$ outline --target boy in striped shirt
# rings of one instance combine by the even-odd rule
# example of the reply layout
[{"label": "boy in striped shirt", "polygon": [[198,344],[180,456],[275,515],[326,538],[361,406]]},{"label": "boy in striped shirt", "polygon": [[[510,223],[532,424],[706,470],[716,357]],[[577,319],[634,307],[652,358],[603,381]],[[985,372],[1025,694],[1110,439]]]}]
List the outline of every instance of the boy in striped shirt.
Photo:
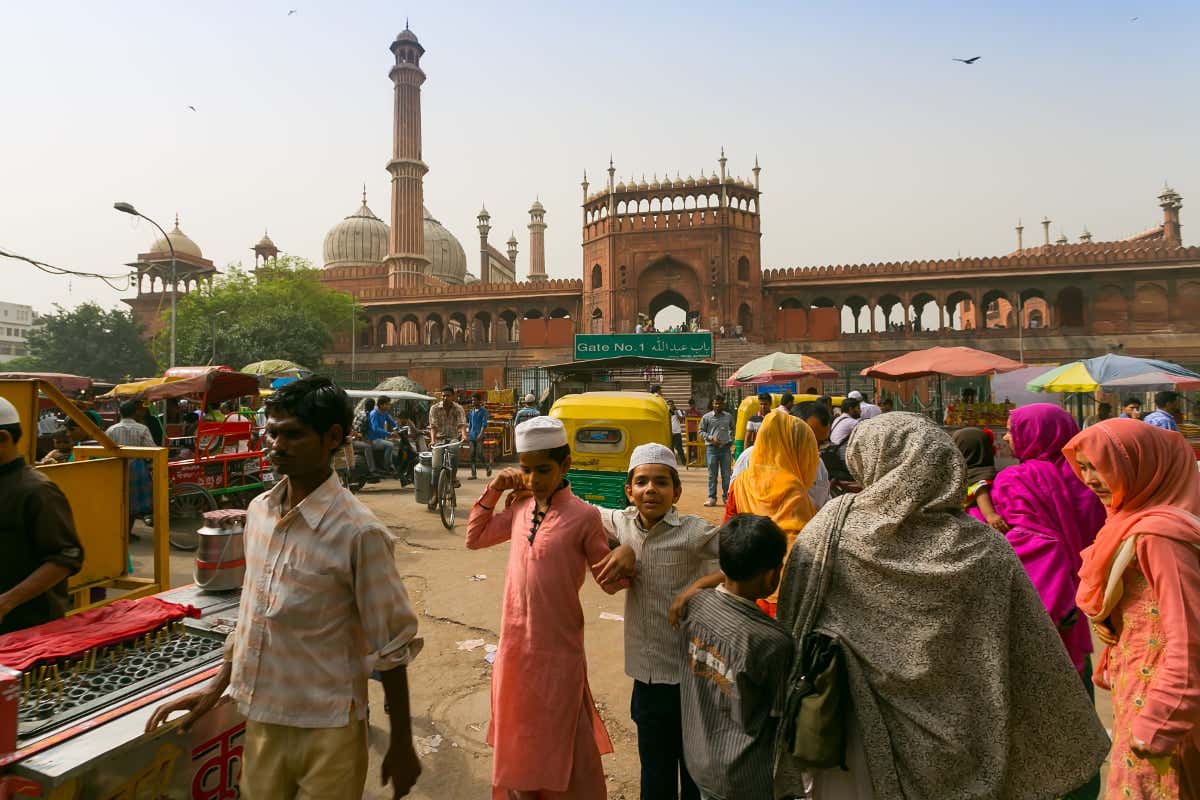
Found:
[{"label": "boy in striped shirt", "polygon": [[790,632],[757,608],[756,601],[770,595],[779,584],[787,537],[768,517],[743,514],[733,517],[719,532],[719,561],[726,579],[717,588],[703,590],[691,598],[681,624],[683,669],[680,687],[684,754],[688,770],[700,790],[702,800],[771,800],[773,796],[772,758],[779,719],[771,713],[778,693],[789,675],[795,648]]}]

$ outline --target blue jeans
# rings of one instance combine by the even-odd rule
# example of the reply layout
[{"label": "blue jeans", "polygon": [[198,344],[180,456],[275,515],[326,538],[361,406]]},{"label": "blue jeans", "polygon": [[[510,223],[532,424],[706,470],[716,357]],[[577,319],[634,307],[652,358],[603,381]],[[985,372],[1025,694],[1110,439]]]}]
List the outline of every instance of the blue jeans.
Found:
[{"label": "blue jeans", "polygon": [[637,728],[639,757],[641,765],[641,800],[698,800],[699,792],[687,770],[683,755],[682,724],[680,701],[680,686],[673,684],[648,684],[634,680],[631,700],[631,716]]},{"label": "blue jeans", "polygon": [[727,496],[730,481],[731,461],[731,450],[729,445],[715,447],[710,445],[706,450],[706,456],[708,475],[708,497],[713,499],[717,498],[717,478],[719,470],[721,481],[721,495],[723,499]]}]

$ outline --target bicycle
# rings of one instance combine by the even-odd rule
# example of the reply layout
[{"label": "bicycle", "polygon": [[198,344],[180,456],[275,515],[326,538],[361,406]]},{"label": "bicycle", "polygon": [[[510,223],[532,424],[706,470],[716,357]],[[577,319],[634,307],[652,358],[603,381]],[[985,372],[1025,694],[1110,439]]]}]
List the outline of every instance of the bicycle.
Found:
[{"label": "bicycle", "polygon": [[444,527],[448,530],[452,530],[455,523],[456,506],[455,473],[460,449],[466,440],[457,440],[433,446],[434,462],[438,461],[437,452],[442,450],[441,465],[433,477],[433,497],[429,507],[430,511],[437,509]]}]

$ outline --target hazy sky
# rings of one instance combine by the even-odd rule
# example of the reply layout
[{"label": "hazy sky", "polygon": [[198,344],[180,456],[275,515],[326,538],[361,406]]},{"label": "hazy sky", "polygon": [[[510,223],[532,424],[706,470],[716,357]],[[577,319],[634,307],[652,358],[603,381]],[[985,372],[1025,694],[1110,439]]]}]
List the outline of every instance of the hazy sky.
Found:
[{"label": "hazy sky", "polygon": [[[547,261],[551,277],[580,276],[581,173],[600,182],[611,152],[621,178],[712,171],[723,144],[733,173],[749,177],[756,153],[762,166],[764,267],[998,254],[1014,249],[1016,219],[1025,218],[1027,242],[1038,239],[1043,214],[1074,241],[1086,224],[1099,240],[1128,236],[1161,220],[1155,198],[1166,178],[1184,196],[1184,242],[1199,242],[1188,221],[1200,218],[1200,13],[1195,0],[977,3],[566,3],[210,2],[0,2],[0,245],[49,263],[114,274],[155,239],[151,227],[110,209],[116,199],[130,202],[168,228],[173,216],[219,267],[253,258],[249,249],[266,228],[282,250],[320,262],[324,232],[356,208],[365,181],[371,208],[386,221],[391,125],[390,43],[408,18],[426,50],[423,102],[426,205],[463,243],[471,270],[477,271],[475,215],[486,201],[497,248],[516,230],[521,276],[528,271],[528,206],[538,196],[547,208]],[[110,306],[122,296],[97,281],[51,277],[19,262],[0,260],[0,299],[33,304],[38,310],[94,299]],[[971,67],[950,60],[981,55]]]}]

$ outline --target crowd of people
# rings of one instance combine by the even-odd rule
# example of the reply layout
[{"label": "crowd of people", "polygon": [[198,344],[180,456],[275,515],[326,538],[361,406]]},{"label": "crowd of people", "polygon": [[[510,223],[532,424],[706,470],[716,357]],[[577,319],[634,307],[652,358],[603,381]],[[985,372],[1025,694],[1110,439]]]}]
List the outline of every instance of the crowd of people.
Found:
[{"label": "crowd of people", "polygon": [[[629,713],[637,731],[642,798],[1097,798],[1107,758],[1107,798],[1200,797],[1200,475],[1189,443],[1174,431],[1130,419],[1108,419],[1082,430],[1068,412],[1047,403],[1015,409],[1005,440],[1018,463],[998,470],[991,431],[964,428],[951,435],[924,416],[864,409],[863,397],[846,398],[837,448],[859,491],[831,499],[818,485],[825,462],[820,444],[838,427],[825,402],[773,404],[764,397],[731,481],[720,455],[732,438],[732,418],[719,398],[700,428],[719,470],[709,471],[709,506],[719,484],[726,496],[722,525],[676,510],[683,491],[675,448],[647,443],[634,450],[627,476],[628,509],[595,509],[572,495],[565,480],[570,454],[563,425],[545,416],[518,428],[519,469],[507,469],[491,482],[470,513],[468,548],[511,543],[488,741],[494,746],[493,798],[606,797],[600,757],[612,747],[588,690],[578,590],[588,570],[607,593],[625,592],[625,668],[633,683]],[[1111,691],[1114,717],[1110,738],[1094,710],[1094,686]],[[843,694],[832,724],[810,705],[822,692]],[[540,690],[550,663],[565,680],[548,703]],[[809,682],[814,663],[837,672],[822,688]],[[827,761],[812,757],[814,737],[826,737]],[[1093,662],[1092,632],[1106,647]]]},{"label": "crowd of people", "polygon": [[[1083,429],[1057,405],[1035,404],[1013,410],[1004,440],[1018,463],[997,469],[997,442],[983,429],[946,430],[922,415],[873,410],[863,397],[848,397],[837,418],[825,402],[761,402],[748,452],[709,475],[707,502],[721,489],[725,506],[721,524],[678,510],[684,489],[675,447],[648,442],[633,449],[626,476],[627,508],[599,509],[571,493],[569,435],[559,419],[530,412],[514,429],[519,464],[493,474],[468,515],[466,547],[510,546],[491,690],[492,797],[498,800],[607,797],[603,760],[613,746],[589,688],[580,590],[588,572],[608,594],[624,593],[624,653],[643,798],[866,800],[870,798],[1097,798],[1106,761],[1106,798],[1200,798],[1200,476],[1190,444],[1177,432],[1133,417],[1100,420]],[[241,797],[358,796],[366,780],[367,679],[381,680],[391,729],[382,769],[397,798],[408,794],[422,770],[413,746],[407,670],[422,649],[417,620],[396,564],[392,534],[333,474],[330,458],[356,424],[346,393],[324,378],[305,378],[282,388],[265,402],[267,447],[280,483],[251,502],[245,527],[246,585],[220,673],[210,685],[160,706],[147,724],[151,730],[179,711],[190,726],[228,692],[246,719]],[[38,551],[7,563],[0,623],[28,625],[63,614],[66,581],[84,557],[57,489],[20,458],[22,430],[16,409],[2,401],[0,419],[0,527],[35,530]],[[468,438],[480,415],[460,408],[448,386],[434,428],[438,436]],[[700,425],[711,451],[732,441],[732,417],[718,400]],[[154,437],[129,403],[108,434],[125,445]],[[1107,733],[1094,708],[1095,686],[1112,693],[1113,723]],[[834,492],[832,463],[851,477],[859,491]]]}]

